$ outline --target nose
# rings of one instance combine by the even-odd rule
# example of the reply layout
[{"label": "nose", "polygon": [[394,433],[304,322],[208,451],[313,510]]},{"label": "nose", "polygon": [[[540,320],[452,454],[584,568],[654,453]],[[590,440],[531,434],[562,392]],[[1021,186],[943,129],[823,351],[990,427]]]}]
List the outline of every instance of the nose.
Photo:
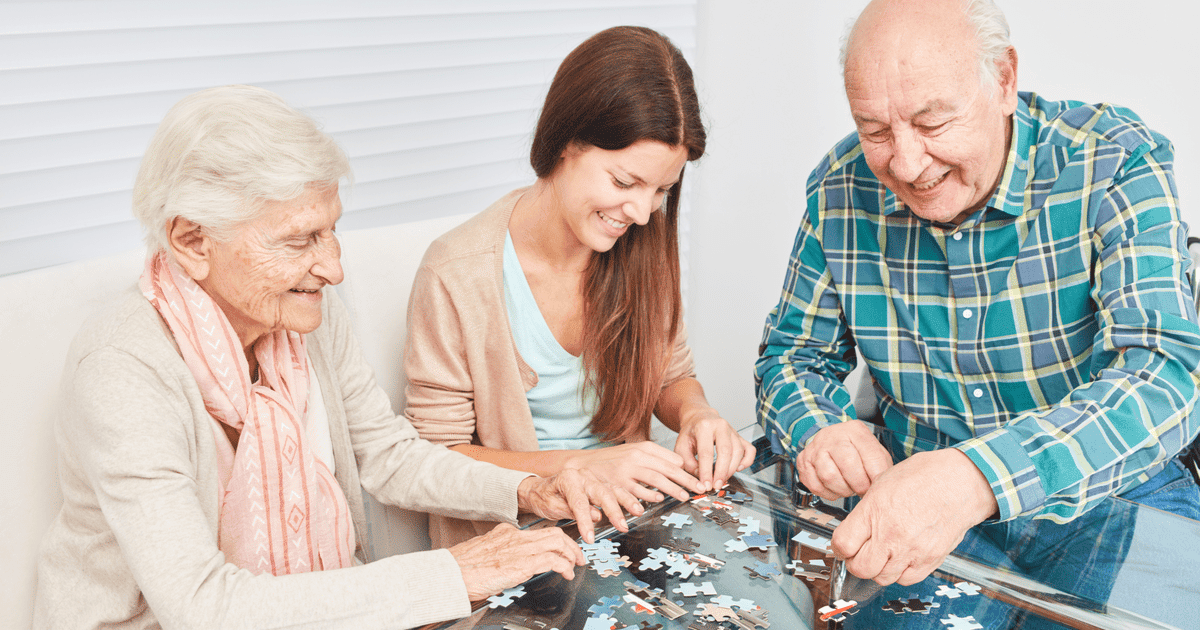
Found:
[{"label": "nose", "polygon": [[925,149],[924,143],[912,129],[893,132],[892,145],[893,153],[888,167],[894,177],[903,182],[910,183],[917,180],[930,164],[932,160]]},{"label": "nose", "polygon": [[340,260],[340,243],[335,235],[331,233],[328,237],[322,239],[322,243],[318,248],[317,257],[310,271],[314,275],[330,285],[337,285],[343,281],[344,275]]},{"label": "nose", "polygon": [[625,215],[634,222],[639,225],[646,225],[651,215],[657,207],[655,203],[657,199],[658,195],[656,191],[651,191],[649,195],[639,195],[634,199],[628,201],[623,205],[622,209]]}]

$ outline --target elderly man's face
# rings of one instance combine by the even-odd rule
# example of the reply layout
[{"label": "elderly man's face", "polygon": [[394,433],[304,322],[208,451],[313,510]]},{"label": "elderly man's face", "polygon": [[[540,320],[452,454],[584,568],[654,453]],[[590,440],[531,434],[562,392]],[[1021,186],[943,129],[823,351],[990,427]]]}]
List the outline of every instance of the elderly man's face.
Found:
[{"label": "elderly man's face", "polygon": [[281,329],[305,333],[315,330],[321,323],[322,286],[339,284],[343,278],[340,262],[340,247],[334,231],[342,210],[337,185],[323,188],[310,186],[297,198],[285,202],[269,201],[258,217],[242,225],[232,241],[214,244],[209,276],[200,283],[222,309],[244,344],[248,345],[265,333]]},{"label": "elderly man's face", "polygon": [[[865,16],[851,39],[845,71],[846,92],[867,163],[877,178],[918,216],[933,221],[957,223],[987,202],[997,186],[1007,158],[1011,115],[1016,108],[1015,55],[1002,68],[1002,79],[991,95],[979,80],[974,38],[960,12],[950,10],[949,15],[923,16],[910,11],[901,15]],[[940,19],[944,24],[931,24]]]}]

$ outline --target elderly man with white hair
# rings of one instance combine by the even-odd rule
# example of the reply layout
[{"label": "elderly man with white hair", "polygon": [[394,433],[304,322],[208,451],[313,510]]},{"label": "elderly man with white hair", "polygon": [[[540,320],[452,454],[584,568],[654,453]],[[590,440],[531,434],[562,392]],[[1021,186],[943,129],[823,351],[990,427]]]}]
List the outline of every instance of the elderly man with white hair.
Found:
[{"label": "elderly man with white hair", "polygon": [[[845,88],[856,130],[832,149],[808,178],[807,201],[779,303],[768,317],[756,370],[760,420],[777,448],[795,456],[801,482],[822,498],[863,497],[834,534],[833,547],[853,574],[882,583],[914,584],[929,575],[977,523],[993,522],[992,539],[1023,570],[1050,582],[1080,578],[1076,569],[1049,576],[1049,567],[1066,566],[1048,546],[1069,531],[1086,531],[1088,510],[1113,494],[1197,519],[1200,492],[1177,458],[1200,432],[1200,334],[1187,275],[1189,263],[1174,181],[1172,145],[1129,110],[1109,104],[1088,105],[1017,91],[1018,59],[1003,14],[990,0],[875,0],[866,7],[848,34],[843,57]],[[856,345],[867,363],[884,424],[898,436],[897,457],[908,455],[918,437],[944,446],[897,462],[856,416],[842,379],[854,368]],[[1018,547],[1006,534],[1030,529],[1046,544]],[[1069,592],[1084,586],[1059,582]]]},{"label": "elderly man with white hair", "polygon": [[[35,615],[37,628],[262,628],[291,627],[400,628],[466,616],[474,602],[548,570],[571,578],[584,559],[580,548],[557,528],[521,532],[512,525],[519,509],[552,518],[577,517],[583,537],[590,541],[598,504],[622,528],[621,505],[608,486],[586,472],[566,471],[549,479],[502,469],[425,442],[402,416],[397,416],[361,355],[343,306],[329,287],[343,280],[335,226],[341,214],[338,183],[350,177],[349,163],[338,145],[309,118],[266,90],[243,85],[198,91],[173,107],[155,133],[134,186],[134,212],[146,230],[149,256],[138,286],[88,321],[73,343],[64,374],[65,409],[57,425],[64,506],[43,541]],[[395,556],[363,565],[358,536],[364,532],[363,487],[383,502],[463,518],[503,522],[488,533],[449,549]]]}]

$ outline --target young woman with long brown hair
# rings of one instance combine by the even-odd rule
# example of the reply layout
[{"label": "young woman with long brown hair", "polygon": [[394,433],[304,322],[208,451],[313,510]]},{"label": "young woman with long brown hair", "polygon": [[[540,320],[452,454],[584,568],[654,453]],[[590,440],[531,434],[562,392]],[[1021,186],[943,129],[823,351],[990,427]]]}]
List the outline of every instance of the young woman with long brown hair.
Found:
[{"label": "young woman with long brown hair", "polygon": [[[704,153],[706,139],[690,67],[669,39],[646,27],[614,27],[592,36],[567,56],[551,84],[532,143],[531,162],[538,179],[532,186],[511,193],[431,245],[416,278],[410,302],[405,370],[408,378],[406,413],[423,437],[503,467],[548,475],[565,468],[586,468],[613,486],[626,511],[641,514],[640,501],[660,501],[664,493],[681,498],[716,487],[753,460],[754,449],[708,404],[694,374],[682,320],[677,229],[679,197],[684,166]],[[430,533],[435,545],[447,546],[491,527],[434,516]],[[679,434],[673,451],[648,441],[652,414]]]}]

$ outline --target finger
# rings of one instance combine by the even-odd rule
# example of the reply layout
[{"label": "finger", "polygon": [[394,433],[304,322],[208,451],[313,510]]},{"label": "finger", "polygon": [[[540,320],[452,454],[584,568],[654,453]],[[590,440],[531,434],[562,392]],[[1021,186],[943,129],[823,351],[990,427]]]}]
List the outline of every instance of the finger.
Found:
[{"label": "finger", "polygon": [[697,432],[694,437],[696,449],[696,457],[698,473],[697,475],[701,491],[715,490],[718,486],[714,481],[713,473],[715,468],[714,455],[714,449],[719,457],[720,448],[716,448],[714,443],[717,436],[707,423],[703,423],[696,428]]},{"label": "finger", "polygon": [[721,430],[717,432],[716,439],[717,456],[714,468],[714,487],[719,487],[727,483],[735,470],[738,462],[742,459],[743,451],[741,438],[726,424]]},{"label": "finger", "polygon": [[797,469],[800,481],[809,492],[826,499],[832,500],[836,499],[824,486],[817,475],[815,469],[812,465],[810,459],[805,457],[803,450],[797,460]]},{"label": "finger", "polygon": [[[640,481],[658,489],[662,493],[672,496],[681,501],[687,501],[691,495],[681,487],[668,475],[652,469],[643,470]],[[699,481],[687,474],[681,469],[676,469],[676,477],[682,475],[691,482],[684,481],[689,487],[694,488],[693,493],[701,493],[698,487]]]},{"label": "finger", "polygon": [[[858,549],[854,556],[846,556],[846,567],[849,572],[863,579],[876,579],[880,574],[889,560],[888,551],[872,539],[868,539]],[[841,529],[841,524],[834,533]]]},{"label": "finger", "polygon": [[921,582],[927,578],[940,564],[940,561],[937,565],[909,565],[894,582],[906,586]]},{"label": "finger", "polygon": [[873,580],[878,584],[885,586],[895,583],[900,577],[910,566],[908,559],[897,556],[892,556],[884,565]]},{"label": "finger", "polygon": [[865,469],[857,451],[853,451],[836,462],[842,479],[846,485],[848,490],[854,494],[860,496],[864,495],[870,488],[872,480]]},{"label": "finger", "polygon": [[[623,512],[622,505],[613,490],[608,486],[597,481],[589,486],[589,495],[592,503],[598,505],[607,517],[610,523],[620,531],[624,532],[628,531],[628,525]],[[618,490],[628,495],[624,490]]]},{"label": "finger", "polygon": [[891,455],[878,441],[871,439],[865,442],[855,442],[855,446],[858,451],[865,472],[872,483],[878,476],[891,467],[893,463]]},{"label": "finger", "polygon": [[652,488],[644,486],[634,480],[620,488],[637,499],[649,503],[657,503],[662,501],[665,497],[663,494]]},{"label": "finger", "polygon": [[572,474],[560,474],[556,479],[561,486],[565,486],[560,490],[576,522],[581,537],[588,543],[594,542],[594,529],[592,517],[592,504],[587,493],[580,487],[584,482],[580,474],[576,472]]},{"label": "finger", "polygon": [[741,440],[744,449],[742,460],[738,463],[737,471],[743,470],[752,465],[757,454],[756,449],[752,443],[742,438]]},{"label": "finger", "polygon": [[872,534],[869,520],[860,509],[861,502],[835,529],[831,538],[831,549],[838,556],[844,558],[853,558],[859,555]]},{"label": "finger", "polygon": [[689,434],[680,434],[676,441],[675,448],[675,453],[683,459],[682,467],[690,474],[697,476],[699,475],[699,467],[697,458],[695,455],[695,444],[692,438]]},{"label": "finger", "polygon": [[613,488],[613,493],[620,504],[624,511],[635,516],[640,516],[645,513],[645,508],[637,498],[623,488]]},{"label": "finger", "polygon": [[818,454],[813,463],[816,474],[828,492],[832,493],[837,498],[850,496],[853,492],[842,476],[842,471],[837,461],[826,451]]}]

